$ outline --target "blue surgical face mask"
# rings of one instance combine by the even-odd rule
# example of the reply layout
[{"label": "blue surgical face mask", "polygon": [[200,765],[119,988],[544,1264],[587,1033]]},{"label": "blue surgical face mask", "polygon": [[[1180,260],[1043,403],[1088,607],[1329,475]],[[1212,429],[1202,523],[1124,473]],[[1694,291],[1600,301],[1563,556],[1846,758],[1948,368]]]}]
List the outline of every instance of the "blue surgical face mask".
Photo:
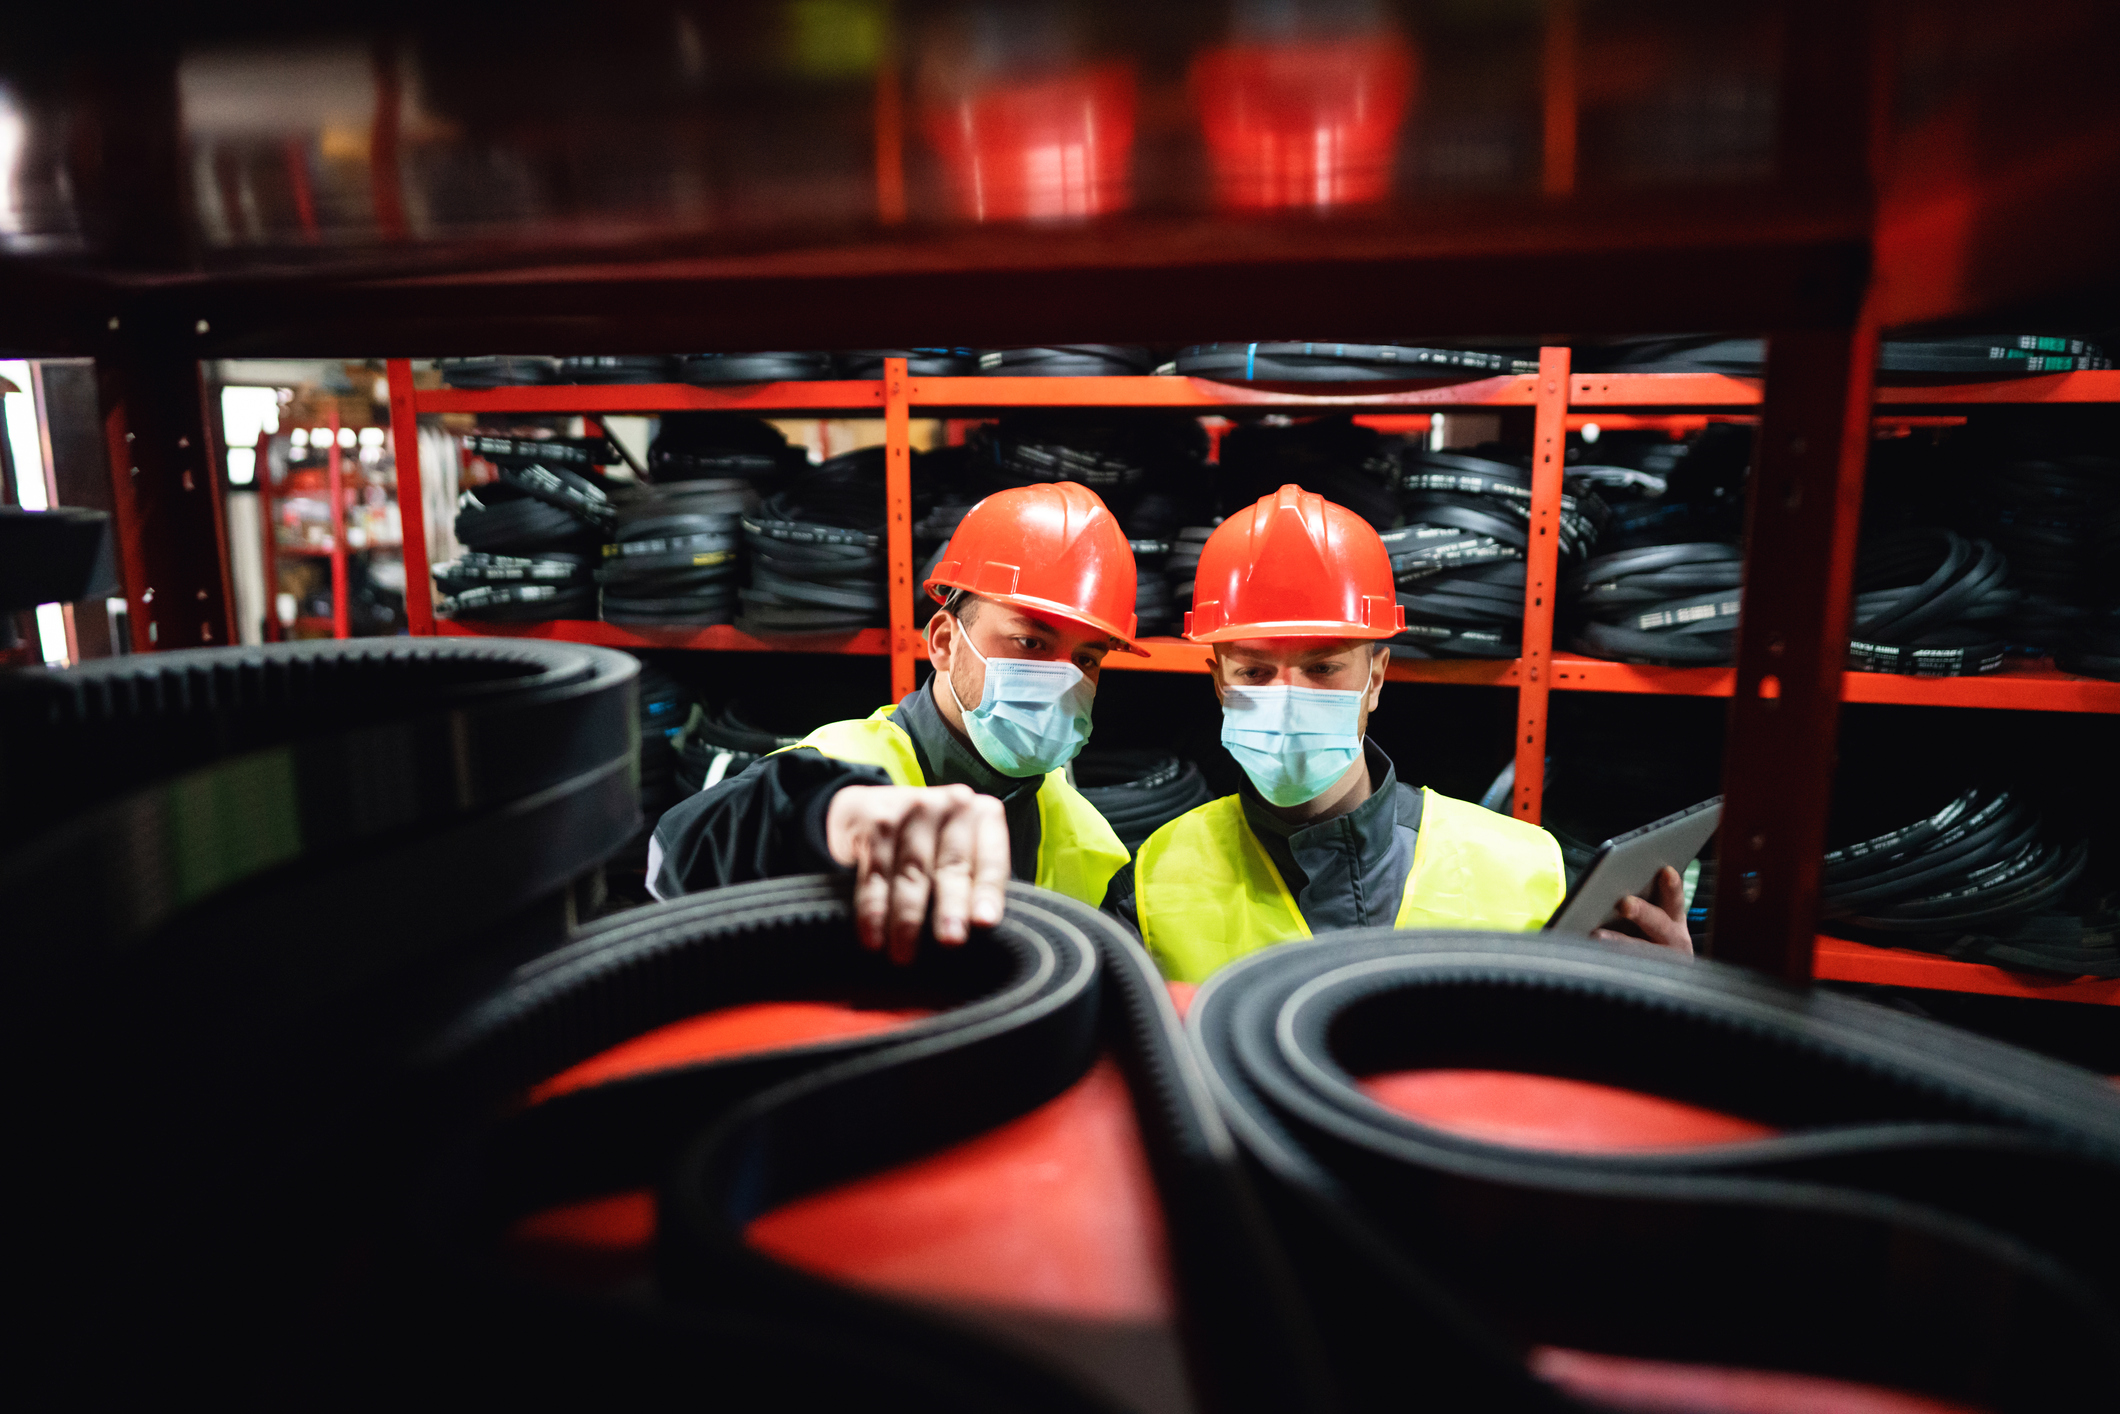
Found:
[{"label": "blue surgical face mask", "polygon": [[1364,691],[1315,689],[1284,685],[1222,688],[1223,724],[1221,740],[1262,796],[1276,806],[1294,806],[1316,798],[1338,781],[1363,753],[1359,723]]},{"label": "blue surgical face mask", "polygon": [[959,707],[966,732],[982,757],[996,770],[1011,777],[1039,776],[1061,767],[1078,755],[1090,735],[1094,686],[1073,663],[1012,658],[990,659],[977,650],[960,620],[957,640],[985,665],[984,685],[979,703],[967,709],[957,697],[949,674],[941,674],[943,684]]}]

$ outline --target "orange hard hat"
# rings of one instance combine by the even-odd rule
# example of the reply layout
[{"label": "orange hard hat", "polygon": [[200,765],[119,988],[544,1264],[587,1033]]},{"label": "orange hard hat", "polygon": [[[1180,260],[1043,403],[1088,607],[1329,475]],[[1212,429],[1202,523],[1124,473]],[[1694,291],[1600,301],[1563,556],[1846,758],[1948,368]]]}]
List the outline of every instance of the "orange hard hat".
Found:
[{"label": "orange hard hat", "polygon": [[1389,554],[1375,528],[1351,511],[1291,483],[1224,521],[1205,543],[1197,566],[1193,606],[1185,618],[1184,635],[1193,642],[1212,643],[1251,638],[1299,637],[1385,639],[1405,630],[1404,609],[1398,604]]},{"label": "orange hard hat", "polygon": [[1109,635],[1128,651],[1147,655],[1135,643],[1136,570],[1133,554],[1122,528],[1098,496],[1078,483],[1057,482],[1004,490],[983,498],[964,517],[923,588],[940,603],[949,589],[961,589],[990,600],[1060,617]]}]

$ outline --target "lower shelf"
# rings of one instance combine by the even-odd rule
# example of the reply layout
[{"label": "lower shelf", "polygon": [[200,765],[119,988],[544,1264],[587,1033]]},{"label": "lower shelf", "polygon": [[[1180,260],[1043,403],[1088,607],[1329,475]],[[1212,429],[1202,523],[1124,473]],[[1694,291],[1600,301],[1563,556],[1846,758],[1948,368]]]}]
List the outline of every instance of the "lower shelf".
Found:
[{"label": "lower shelf", "polygon": [[526,623],[473,622],[437,619],[436,632],[443,636],[533,638],[625,648],[848,654],[883,657],[888,654],[888,630],[869,628],[845,633],[759,638],[725,625],[699,627],[629,628],[598,621],[566,620]]},{"label": "lower shelf", "polygon": [[2090,977],[2067,979],[2043,973],[2011,970],[1985,964],[1963,962],[1915,950],[1873,946],[1823,935],[1816,939],[1813,964],[1815,979],[2120,1006],[2120,979]]}]

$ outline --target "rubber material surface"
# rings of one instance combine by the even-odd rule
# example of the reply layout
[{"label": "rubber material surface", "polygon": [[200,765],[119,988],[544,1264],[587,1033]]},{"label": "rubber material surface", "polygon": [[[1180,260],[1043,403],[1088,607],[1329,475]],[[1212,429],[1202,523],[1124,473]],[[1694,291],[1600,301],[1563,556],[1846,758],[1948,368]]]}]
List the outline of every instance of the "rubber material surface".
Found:
[{"label": "rubber material surface", "polygon": [[[1383,1399],[1417,1360],[1439,1395],[1494,1408],[1534,1404],[1493,1321],[1553,1344],[1730,1366],[1803,1370],[2013,1409],[2070,1403],[2114,1350],[2114,1221],[2103,1197],[2120,1165],[2120,1100],[2102,1078],[1939,1025],[1839,997],[1809,994],[1708,960],[1674,959],[1645,945],[1361,930],[1258,952],[1220,972],[1198,993],[1187,1019],[1238,1139],[1273,1178],[1279,1210],[1307,1216],[1310,1291],[1346,1387]],[[1753,1142],[1617,1155],[1518,1149],[1435,1128],[1381,1107],[1357,1083],[1365,1074],[1468,1067],[1566,1076],[1645,1091],[1762,1121],[1780,1132]]]}]

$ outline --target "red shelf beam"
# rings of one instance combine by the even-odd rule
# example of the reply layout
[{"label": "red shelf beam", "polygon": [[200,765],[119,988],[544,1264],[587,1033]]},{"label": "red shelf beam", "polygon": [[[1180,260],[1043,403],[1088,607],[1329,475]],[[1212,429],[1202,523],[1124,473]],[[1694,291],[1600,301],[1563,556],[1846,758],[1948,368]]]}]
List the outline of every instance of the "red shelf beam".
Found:
[{"label": "red shelf beam", "polygon": [[586,413],[653,413],[684,410],[713,410],[757,413],[846,412],[880,414],[885,402],[881,380],[779,382],[706,387],[682,384],[550,385],[496,388],[491,390],[419,389],[412,395],[416,411],[423,414],[459,412]]},{"label": "red shelf beam", "polygon": [[877,627],[847,633],[760,638],[725,625],[634,629],[599,621],[561,620],[532,623],[495,623],[436,619],[436,632],[443,636],[531,638],[634,649],[680,649],[726,651],[843,654],[878,657],[889,656],[888,631]]},{"label": "red shelf beam", "polygon": [[2120,979],[2071,978],[1960,961],[1916,950],[1874,946],[1823,935],[1817,937],[1814,952],[1814,977],[1818,979],[2106,1005],[2120,1005]]},{"label": "red shelf beam", "polygon": [[[2041,664],[2009,667],[1998,673],[1972,677],[1926,678],[1906,675],[1847,672],[1842,675],[1842,702],[2103,713],[2120,713],[2120,683],[2074,676]],[[1733,692],[1734,669],[1641,666],[1556,654],[1554,688],[1564,690],[1728,697]]]}]

